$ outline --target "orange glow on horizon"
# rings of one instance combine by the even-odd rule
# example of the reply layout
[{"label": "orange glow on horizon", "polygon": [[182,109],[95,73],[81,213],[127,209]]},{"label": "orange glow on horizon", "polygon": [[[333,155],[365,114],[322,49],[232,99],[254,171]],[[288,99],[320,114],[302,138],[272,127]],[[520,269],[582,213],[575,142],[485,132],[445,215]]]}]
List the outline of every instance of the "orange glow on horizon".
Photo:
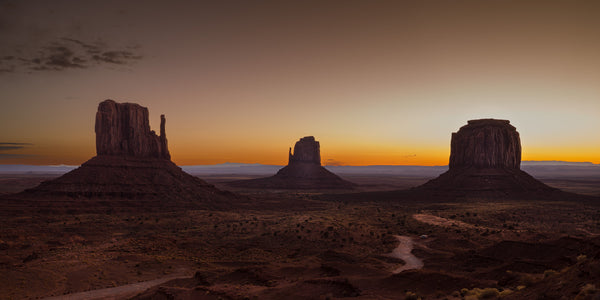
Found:
[{"label": "orange glow on horizon", "polygon": [[[370,151],[366,148],[357,149],[353,152],[336,149],[330,149],[321,152],[322,165],[341,165],[356,166],[379,165],[407,165],[438,166],[447,165],[449,158],[449,149],[444,150],[436,149],[421,149],[420,154],[406,154],[388,149],[380,151]],[[210,165],[226,163],[246,163],[251,164],[256,163],[268,165],[287,165],[287,147],[277,147],[261,153],[257,151],[249,151],[245,153],[221,151],[220,149],[205,149],[198,151],[187,148],[172,147],[177,151],[171,150],[172,160],[178,165]],[[40,147],[38,156],[35,151],[28,152],[26,156],[4,161],[3,164],[59,165],[79,165],[96,155],[93,147],[85,147],[62,147],[52,148]],[[591,151],[583,152],[576,148],[568,149],[526,149],[523,152],[522,160],[547,161],[591,162],[600,165],[600,160],[594,158],[596,154]]]}]

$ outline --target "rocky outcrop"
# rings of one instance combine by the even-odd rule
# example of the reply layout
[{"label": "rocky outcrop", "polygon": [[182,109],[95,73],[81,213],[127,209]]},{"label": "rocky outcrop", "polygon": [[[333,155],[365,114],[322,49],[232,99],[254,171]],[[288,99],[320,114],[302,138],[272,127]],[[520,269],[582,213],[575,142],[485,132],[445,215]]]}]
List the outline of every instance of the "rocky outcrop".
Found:
[{"label": "rocky outcrop", "polygon": [[451,143],[451,152],[449,166],[451,168],[462,168],[466,167],[487,168],[498,168],[519,169],[521,158],[521,147],[519,134],[514,126],[512,126],[508,120],[486,119],[471,120],[457,132],[452,134]]},{"label": "rocky outcrop", "polygon": [[449,170],[438,177],[417,188],[423,190],[443,191],[445,195],[456,193],[473,196],[513,196],[519,194],[531,192],[536,193],[557,191],[542,183],[520,169],[521,153],[521,146],[519,134],[508,120],[481,119],[470,121],[457,132],[452,134]]},{"label": "rocky outcrop", "polygon": [[95,122],[96,144],[97,155],[115,155],[150,158],[170,159],[165,130],[165,117],[161,114],[160,136],[157,136],[155,132],[150,130],[149,121],[149,113],[147,108],[133,103],[117,103],[112,100],[105,100],[99,104]]},{"label": "rocky outcrop", "polygon": [[294,153],[292,153],[291,147],[289,151],[289,156],[288,165],[296,163],[310,163],[315,164],[321,166],[320,147],[319,141],[318,143],[313,136],[308,136],[300,139],[294,146]]},{"label": "rocky outcrop", "polygon": [[288,165],[278,171],[275,175],[270,177],[236,181],[228,183],[230,186],[246,188],[288,189],[351,189],[357,185],[345,180],[334,174],[321,166],[320,151],[320,143],[312,136],[308,136],[301,139],[295,143],[293,154],[289,149],[289,161]]},{"label": "rocky outcrop", "polygon": [[34,207],[50,210],[59,209],[75,209],[92,210],[100,208],[146,210],[173,210],[230,207],[235,200],[242,198],[231,193],[221,191],[198,178],[187,173],[170,161],[165,130],[165,117],[161,116],[160,137],[150,130],[148,116],[148,109],[137,104],[129,103],[118,103],[107,99],[99,104],[95,126],[97,146],[97,155],[84,163],[78,168],[58,178],[41,183],[38,187],[27,190],[17,195],[19,203],[28,203],[20,200],[32,200]]}]

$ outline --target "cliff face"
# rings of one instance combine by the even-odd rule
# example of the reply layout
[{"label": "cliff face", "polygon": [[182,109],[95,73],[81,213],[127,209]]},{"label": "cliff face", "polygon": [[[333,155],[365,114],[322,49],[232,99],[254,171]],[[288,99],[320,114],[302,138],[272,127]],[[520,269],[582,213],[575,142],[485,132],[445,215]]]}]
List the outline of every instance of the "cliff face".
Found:
[{"label": "cliff face", "polygon": [[170,160],[170,154],[168,149],[165,128],[165,117],[161,114],[160,136],[157,136],[154,131],[150,131],[148,109],[137,104],[131,103],[117,103],[112,100],[105,100],[99,104],[95,122],[96,144],[97,155],[110,155],[127,156],[145,158],[157,158]]},{"label": "cliff face", "polygon": [[518,133],[508,120],[481,119],[468,121],[468,124],[460,128],[458,132],[452,134],[449,170],[438,177],[417,188],[423,190],[444,191],[445,195],[459,194],[472,196],[505,197],[518,195],[529,192],[541,195],[540,193],[554,193],[554,189],[547,186],[526,173],[520,170],[521,152],[520,138]]},{"label": "cliff face", "polygon": [[299,163],[310,163],[315,164],[321,166],[320,150],[320,146],[319,142],[315,140],[314,136],[308,136],[301,139],[295,143],[294,148],[294,152],[292,155],[290,147],[289,160],[288,164]]},{"label": "cliff face", "polygon": [[449,165],[451,169],[467,167],[486,168],[498,168],[519,169],[521,158],[521,147],[519,134],[508,120],[484,119],[468,121],[468,124],[460,128],[458,132],[452,134],[451,145],[451,152]]}]

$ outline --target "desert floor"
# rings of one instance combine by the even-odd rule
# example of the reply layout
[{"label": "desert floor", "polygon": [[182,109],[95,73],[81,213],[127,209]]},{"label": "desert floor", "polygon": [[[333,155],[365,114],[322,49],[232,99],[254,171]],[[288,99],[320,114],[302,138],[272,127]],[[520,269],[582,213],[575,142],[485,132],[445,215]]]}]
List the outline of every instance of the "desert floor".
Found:
[{"label": "desert floor", "polygon": [[[423,297],[427,299],[469,299],[503,297],[507,299],[537,298],[541,295],[586,299],[598,294],[600,279],[600,201],[570,201],[470,199],[462,202],[429,199],[404,201],[355,200],[351,191],[232,190],[251,197],[252,204],[217,210],[197,210],[157,212],[109,210],[91,213],[77,210],[60,212],[37,211],[32,207],[3,209],[0,218],[0,299],[39,298],[68,295],[89,291],[88,299],[126,298],[153,299],[185,298],[190,299],[328,299],[352,297],[359,299],[398,299]],[[427,178],[358,175],[344,177],[361,185],[358,191],[405,189],[425,182]],[[52,177],[41,175],[1,175],[0,193],[17,192]],[[556,178],[545,182],[572,192],[600,195],[600,182],[596,180],[567,181]],[[223,182],[242,177],[233,175],[226,177],[202,177],[219,188],[231,190]],[[405,250],[403,244],[413,247],[408,252],[422,263],[422,267],[410,257],[406,262],[391,253]],[[396,272],[407,263],[415,268]]]}]

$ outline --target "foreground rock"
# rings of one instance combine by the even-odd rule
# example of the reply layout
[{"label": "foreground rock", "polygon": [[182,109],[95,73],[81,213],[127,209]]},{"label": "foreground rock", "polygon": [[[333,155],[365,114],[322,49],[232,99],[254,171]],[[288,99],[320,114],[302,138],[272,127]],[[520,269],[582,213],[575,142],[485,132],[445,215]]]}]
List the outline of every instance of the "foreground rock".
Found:
[{"label": "foreground rock", "polygon": [[320,151],[320,144],[311,135],[300,139],[295,145],[293,155],[290,147],[288,165],[278,171],[275,175],[270,177],[247,180],[235,181],[227,184],[237,187],[248,188],[285,189],[347,189],[355,187],[357,185],[345,180],[327,170],[321,166]]},{"label": "foreground rock", "polygon": [[509,121],[492,119],[469,120],[458,132],[452,134],[449,170],[418,188],[437,191],[480,193],[488,195],[508,195],[525,192],[540,193],[554,192],[558,191],[542,183],[520,169],[521,149],[519,134]]},{"label": "foreground rock", "polygon": [[227,192],[221,191],[198,178],[186,173],[171,161],[165,133],[165,117],[161,115],[161,131],[159,137],[150,129],[147,108],[131,103],[118,103],[107,99],[99,104],[95,127],[97,155],[84,163],[78,168],[56,179],[44,182],[38,186],[9,198],[5,204],[16,199],[31,199],[35,201],[32,205],[41,210],[72,209],[86,209],[93,210],[101,207],[115,209],[171,210],[226,207],[239,197]]}]

